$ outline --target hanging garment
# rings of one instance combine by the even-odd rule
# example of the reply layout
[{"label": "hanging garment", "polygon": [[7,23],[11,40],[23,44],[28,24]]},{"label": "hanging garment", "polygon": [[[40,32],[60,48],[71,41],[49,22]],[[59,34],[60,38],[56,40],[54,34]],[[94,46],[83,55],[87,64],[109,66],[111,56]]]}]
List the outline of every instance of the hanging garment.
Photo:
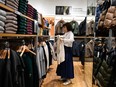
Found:
[{"label": "hanging garment", "polygon": [[65,22],[64,20],[60,20],[60,22],[59,20],[55,26],[55,35],[62,35],[64,33],[62,27]]},{"label": "hanging garment", "polygon": [[49,66],[52,65],[52,58],[51,49],[50,45],[48,41],[46,41],[46,43],[48,47],[49,59]]},{"label": "hanging garment", "polygon": [[75,35],[79,35],[79,27],[78,22],[73,20],[73,21],[70,22],[70,23],[72,26],[72,31],[74,34]]},{"label": "hanging garment", "polygon": [[11,58],[11,69],[12,71],[13,69],[12,74],[14,85],[14,87],[25,87],[25,83],[24,74],[24,70],[25,66],[23,61],[20,57],[18,53],[17,55],[17,52],[12,50],[10,51],[11,55],[10,53],[11,57],[10,60]]},{"label": "hanging garment", "polygon": [[105,60],[103,60],[103,61],[96,76],[96,77],[100,83],[101,86],[104,87],[108,87],[108,86],[111,76],[113,68],[114,67],[109,66]]},{"label": "hanging garment", "polygon": [[34,83],[33,85],[33,72],[32,59],[30,56],[30,53],[27,52],[23,54],[22,58],[24,62],[25,66],[24,76],[25,80],[25,87],[33,87]]},{"label": "hanging garment", "polygon": [[73,43],[72,52],[73,50],[73,56],[75,57],[79,57],[80,55],[80,50],[79,52],[80,48],[79,50],[79,44],[83,41],[81,40],[75,40]]},{"label": "hanging garment", "polygon": [[111,6],[116,6],[116,0],[111,0]]},{"label": "hanging garment", "polygon": [[0,77],[1,75],[0,79],[1,83],[0,81],[0,87],[25,87],[25,83],[23,82],[25,82],[24,77],[24,67],[23,62],[19,56],[15,51],[9,49],[10,55],[10,56],[9,58],[7,53],[5,60],[4,58],[4,61],[2,58],[0,61],[0,67],[1,65],[0,72]]},{"label": "hanging garment", "polygon": [[96,9],[96,13],[95,22],[95,32],[98,28],[97,27],[99,18],[101,13],[102,13],[102,5],[98,5]]},{"label": "hanging garment", "polygon": [[79,59],[80,60],[82,65],[84,65],[85,59],[85,42],[83,40],[79,45],[79,50],[80,54]]},{"label": "hanging garment", "polygon": [[47,69],[49,69],[49,53],[47,44],[44,42],[43,41],[43,46],[44,48],[47,61]]},{"label": "hanging garment", "polygon": [[0,87],[9,87],[7,86],[12,87],[13,87],[13,83],[11,71],[11,63],[9,58],[8,57],[8,52],[5,59],[0,59],[0,68],[1,66],[0,71],[0,77],[1,75],[0,79],[1,83],[0,81]]},{"label": "hanging garment", "polygon": [[43,79],[41,78],[45,77],[47,70],[46,72],[45,61],[44,52],[42,47],[40,47],[42,46],[38,47],[37,51],[38,50],[37,60],[36,58],[36,60],[38,69],[39,79]]},{"label": "hanging garment", "polygon": [[51,54],[53,59],[56,60],[56,57],[54,49],[52,42],[49,42],[51,50]]},{"label": "hanging garment", "polygon": [[91,21],[87,24],[86,36],[87,35],[93,35],[94,33],[94,25],[95,27],[94,22],[93,20]]},{"label": "hanging garment", "polygon": [[93,40],[90,40],[85,46],[85,57],[93,57],[94,53],[93,55],[94,49],[94,44]]},{"label": "hanging garment", "polygon": [[86,16],[85,19],[80,23],[79,28],[79,35],[81,36],[86,34]]},{"label": "hanging garment", "polygon": [[45,60],[45,67],[47,71],[47,59],[45,51],[44,46],[42,46],[43,50],[43,52]]}]

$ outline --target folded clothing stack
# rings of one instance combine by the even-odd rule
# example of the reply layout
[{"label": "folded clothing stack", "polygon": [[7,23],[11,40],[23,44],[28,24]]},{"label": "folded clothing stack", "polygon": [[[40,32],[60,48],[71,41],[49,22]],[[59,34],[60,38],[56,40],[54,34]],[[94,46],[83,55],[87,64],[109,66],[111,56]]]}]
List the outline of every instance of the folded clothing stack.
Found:
[{"label": "folded clothing stack", "polygon": [[[19,16],[18,17],[18,29],[17,33],[20,34],[27,34],[27,26],[26,28],[27,24],[27,19],[23,17]],[[19,0],[19,6],[18,11],[25,15],[26,15],[27,11],[27,5],[28,1],[26,0]]]},{"label": "folded clothing stack", "polygon": [[4,33],[4,29],[5,30],[4,28],[6,19],[6,11],[5,11],[1,9],[0,10],[0,33]]},{"label": "folded clothing stack", "polygon": [[[17,17],[17,15],[16,14],[11,12],[7,12],[6,16],[6,20],[5,24],[6,22],[5,27],[5,33],[16,33],[18,28]],[[19,4],[18,0],[6,0],[6,6],[7,6],[15,10],[18,10],[18,4]]]},{"label": "folded clothing stack", "polygon": [[[34,19],[38,21],[38,13],[36,9],[34,9],[34,13],[33,18]],[[37,31],[34,27],[34,21],[33,24],[33,33],[36,34],[37,34]]]},{"label": "folded clothing stack", "polygon": [[6,6],[7,6],[15,10],[19,10],[18,9],[19,0],[6,0]]},{"label": "folded clothing stack", "polygon": [[[32,21],[28,19],[27,22],[27,34],[33,34],[33,21]],[[28,4],[27,8],[28,6],[27,11],[27,16],[33,19],[34,12],[34,8],[29,4]]]},{"label": "folded clothing stack", "polygon": [[5,4],[5,0],[0,0],[0,3]]}]

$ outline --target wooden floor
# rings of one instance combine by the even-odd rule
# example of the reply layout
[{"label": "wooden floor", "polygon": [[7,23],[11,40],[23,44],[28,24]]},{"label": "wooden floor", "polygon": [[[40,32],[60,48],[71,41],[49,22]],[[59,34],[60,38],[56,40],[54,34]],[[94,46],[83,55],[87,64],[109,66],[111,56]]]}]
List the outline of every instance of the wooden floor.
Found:
[{"label": "wooden floor", "polygon": [[92,75],[93,67],[93,63],[91,62],[85,62],[84,71],[85,71],[84,75],[85,73],[85,81],[88,87],[92,87]]},{"label": "wooden floor", "polygon": [[85,83],[84,72],[84,71],[80,62],[74,62],[74,69],[75,77],[76,78],[72,79],[72,84],[65,86],[62,85],[62,82],[61,82],[57,79],[61,78],[57,76],[55,72],[56,72],[57,63],[55,61],[51,67],[51,69],[49,73],[48,73],[46,78],[45,78],[41,87],[87,87]]}]

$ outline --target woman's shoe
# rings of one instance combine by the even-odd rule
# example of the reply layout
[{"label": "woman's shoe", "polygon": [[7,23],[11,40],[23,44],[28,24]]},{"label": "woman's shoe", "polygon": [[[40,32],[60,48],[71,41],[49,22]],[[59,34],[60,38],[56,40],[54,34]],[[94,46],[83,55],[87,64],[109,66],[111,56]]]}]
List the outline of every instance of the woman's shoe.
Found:
[{"label": "woman's shoe", "polygon": [[72,81],[71,80],[67,80],[67,81],[62,84],[64,85],[68,85],[72,83]]}]

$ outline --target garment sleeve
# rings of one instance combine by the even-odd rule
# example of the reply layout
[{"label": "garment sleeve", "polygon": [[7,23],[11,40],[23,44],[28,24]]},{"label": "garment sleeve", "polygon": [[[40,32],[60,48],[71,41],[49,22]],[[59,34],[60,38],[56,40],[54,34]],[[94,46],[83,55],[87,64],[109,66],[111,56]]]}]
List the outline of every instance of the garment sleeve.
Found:
[{"label": "garment sleeve", "polygon": [[64,43],[69,43],[74,41],[74,35],[72,34],[69,35],[71,36],[67,39],[63,38],[65,39],[63,39]]}]

